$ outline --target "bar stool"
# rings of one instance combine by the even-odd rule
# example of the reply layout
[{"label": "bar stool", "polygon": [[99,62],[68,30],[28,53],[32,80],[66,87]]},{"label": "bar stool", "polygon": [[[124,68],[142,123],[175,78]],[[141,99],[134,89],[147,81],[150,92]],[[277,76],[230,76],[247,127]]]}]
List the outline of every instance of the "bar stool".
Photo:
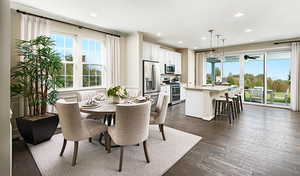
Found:
[{"label": "bar stool", "polygon": [[243,105],[242,98],[242,94],[240,90],[234,95],[237,96],[239,100],[238,104],[239,106],[238,107],[239,111],[243,111]]},{"label": "bar stool", "polygon": [[215,115],[214,119],[217,120],[217,117],[220,116],[224,116],[228,117],[229,122],[231,125],[231,122],[235,119],[236,119],[237,114],[236,111],[235,103],[233,99],[229,98],[228,93],[225,93],[225,97],[219,97],[215,99]]}]

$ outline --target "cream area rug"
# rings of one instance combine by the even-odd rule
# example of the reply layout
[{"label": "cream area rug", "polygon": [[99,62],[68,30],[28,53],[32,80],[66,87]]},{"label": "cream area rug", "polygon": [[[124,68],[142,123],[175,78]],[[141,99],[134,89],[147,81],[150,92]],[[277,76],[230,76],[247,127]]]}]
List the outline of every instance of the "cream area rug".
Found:
[{"label": "cream area rug", "polygon": [[162,175],[181,158],[196,144],[201,140],[201,137],[174,129],[173,128],[165,127],[166,141],[163,141],[158,126],[150,126],[149,138],[147,142],[150,159],[151,163],[146,163],[145,157],[142,144],[138,146],[129,146],[124,148],[123,168],[122,172],[117,172],[118,168],[120,152],[120,148],[112,148],[112,153],[107,153],[104,147],[98,143],[96,138],[93,143],[89,143],[88,140],[79,142],[79,149],[76,167],[71,166],[73,151],[73,142],[68,142],[63,157],[58,157],[62,146],[63,140],[62,134],[55,135],[48,141],[35,146],[29,145],[30,150],[43,176],[158,176]]}]

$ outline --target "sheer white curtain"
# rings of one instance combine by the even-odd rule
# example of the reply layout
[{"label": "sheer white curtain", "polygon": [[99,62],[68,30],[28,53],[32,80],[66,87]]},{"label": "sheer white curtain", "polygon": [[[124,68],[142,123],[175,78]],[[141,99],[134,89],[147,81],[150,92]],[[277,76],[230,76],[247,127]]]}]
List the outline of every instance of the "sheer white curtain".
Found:
[{"label": "sheer white curtain", "polygon": [[21,40],[30,40],[36,38],[37,36],[44,35],[49,35],[49,20],[47,20],[40,18],[28,15],[21,14]]},{"label": "sheer white curtain", "polygon": [[120,83],[120,39],[119,37],[115,37],[110,35],[106,35],[106,49],[107,65],[106,63],[107,69],[107,77],[106,75],[107,81],[107,85],[106,83],[107,88],[121,84]]},{"label": "sheer white curtain", "polygon": [[298,43],[292,43],[292,53],[291,70],[291,107],[293,111],[300,111],[300,43],[296,42]]}]

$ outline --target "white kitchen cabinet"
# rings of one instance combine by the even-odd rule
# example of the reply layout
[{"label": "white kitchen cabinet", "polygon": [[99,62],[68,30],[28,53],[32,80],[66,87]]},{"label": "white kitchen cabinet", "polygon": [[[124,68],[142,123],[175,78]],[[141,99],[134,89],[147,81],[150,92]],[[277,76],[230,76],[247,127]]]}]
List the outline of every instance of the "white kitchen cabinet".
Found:
[{"label": "white kitchen cabinet", "polygon": [[185,100],[186,96],[186,90],[182,84],[180,86],[180,99],[181,101]]},{"label": "white kitchen cabinet", "polygon": [[182,58],[181,53],[176,53],[176,57],[175,72],[177,74],[181,74],[181,62]]},{"label": "white kitchen cabinet", "polygon": [[154,44],[147,42],[143,42],[143,59],[146,60],[150,60],[159,61],[160,51],[160,46],[156,44]]},{"label": "white kitchen cabinet", "polygon": [[166,57],[167,59],[167,53],[165,49],[160,49],[159,52],[159,57],[160,69],[160,73],[163,74],[165,73],[165,64],[167,64],[166,60],[167,61]]}]

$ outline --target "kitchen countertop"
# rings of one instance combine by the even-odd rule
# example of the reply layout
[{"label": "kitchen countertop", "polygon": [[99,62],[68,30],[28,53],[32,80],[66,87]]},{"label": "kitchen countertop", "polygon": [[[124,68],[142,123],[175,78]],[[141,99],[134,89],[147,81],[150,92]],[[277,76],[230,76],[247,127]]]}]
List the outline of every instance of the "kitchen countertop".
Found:
[{"label": "kitchen countertop", "polygon": [[231,88],[233,88],[236,86],[189,86],[187,87],[183,87],[187,90],[192,90],[207,91],[225,91]]}]

